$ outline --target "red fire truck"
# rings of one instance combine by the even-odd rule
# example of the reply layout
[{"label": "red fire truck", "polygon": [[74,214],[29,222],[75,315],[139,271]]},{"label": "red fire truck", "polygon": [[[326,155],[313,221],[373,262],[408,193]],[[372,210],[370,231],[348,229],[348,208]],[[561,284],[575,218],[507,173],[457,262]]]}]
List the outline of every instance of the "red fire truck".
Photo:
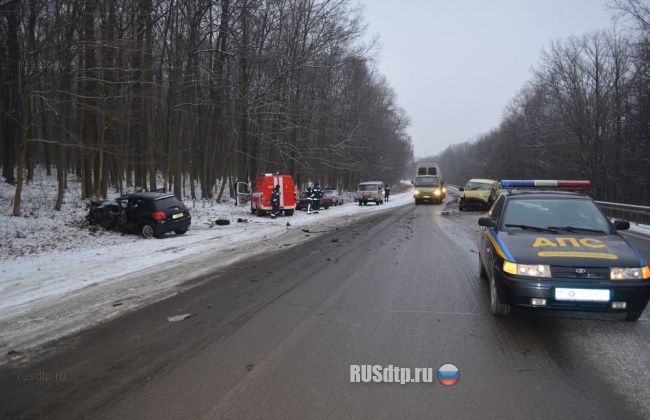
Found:
[{"label": "red fire truck", "polygon": [[280,206],[279,204],[280,213],[284,212],[285,216],[293,216],[296,204],[294,181],[291,176],[287,174],[267,173],[260,173],[256,179],[253,187],[250,202],[251,213],[263,216],[268,212],[271,212],[272,208],[271,198],[273,189],[276,185],[280,185]]}]

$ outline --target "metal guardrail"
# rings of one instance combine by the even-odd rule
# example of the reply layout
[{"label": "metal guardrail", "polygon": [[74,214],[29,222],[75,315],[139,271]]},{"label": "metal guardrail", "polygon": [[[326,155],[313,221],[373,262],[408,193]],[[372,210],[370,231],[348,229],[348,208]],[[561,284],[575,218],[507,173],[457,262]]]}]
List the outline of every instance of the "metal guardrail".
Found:
[{"label": "metal guardrail", "polygon": [[627,220],[633,223],[639,224],[650,225],[650,207],[641,206],[607,202],[597,201],[595,202],[601,207],[608,217]]}]

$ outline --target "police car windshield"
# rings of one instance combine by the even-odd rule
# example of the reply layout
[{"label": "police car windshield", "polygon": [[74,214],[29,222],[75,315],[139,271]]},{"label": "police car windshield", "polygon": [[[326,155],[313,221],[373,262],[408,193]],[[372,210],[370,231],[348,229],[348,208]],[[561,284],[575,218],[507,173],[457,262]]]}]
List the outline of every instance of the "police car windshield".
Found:
[{"label": "police car windshield", "polygon": [[563,197],[556,198],[518,198],[509,200],[503,214],[503,225],[507,228],[535,228],[553,231],[581,231],[601,233],[610,233],[612,229],[609,223],[595,203],[589,199],[567,199]]},{"label": "police car windshield", "polygon": [[440,184],[439,177],[437,176],[417,176],[415,180],[415,185],[418,186],[437,186]]}]

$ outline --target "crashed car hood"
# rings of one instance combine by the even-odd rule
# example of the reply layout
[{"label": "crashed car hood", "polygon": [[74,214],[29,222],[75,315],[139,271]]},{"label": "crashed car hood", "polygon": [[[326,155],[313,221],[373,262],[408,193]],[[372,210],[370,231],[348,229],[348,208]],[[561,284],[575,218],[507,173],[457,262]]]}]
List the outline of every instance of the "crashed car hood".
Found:
[{"label": "crashed car hood", "polygon": [[466,198],[480,199],[478,200],[486,201],[489,199],[491,192],[490,190],[474,190],[472,191],[464,191],[462,195]]},{"label": "crashed car hood", "polygon": [[502,231],[497,234],[493,229],[489,229],[488,234],[490,240],[501,257],[510,261],[522,264],[541,264],[571,266],[600,267],[639,267],[646,264],[643,258],[624,238],[618,235],[583,234],[570,232],[560,235],[543,232],[523,232],[519,231],[509,232]]}]

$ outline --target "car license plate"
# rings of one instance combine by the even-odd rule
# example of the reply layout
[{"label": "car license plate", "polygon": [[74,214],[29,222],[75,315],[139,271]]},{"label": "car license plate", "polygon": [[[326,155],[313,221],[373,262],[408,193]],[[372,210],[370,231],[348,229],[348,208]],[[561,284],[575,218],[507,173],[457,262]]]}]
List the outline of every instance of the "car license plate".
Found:
[{"label": "car license plate", "polygon": [[610,300],[611,291],[606,289],[584,289],[562,288],[555,288],[555,300],[574,301],[587,301],[606,302]]},{"label": "car license plate", "polygon": [[175,214],[171,217],[174,219],[177,219],[183,217],[183,213],[177,213],[179,214]]}]

